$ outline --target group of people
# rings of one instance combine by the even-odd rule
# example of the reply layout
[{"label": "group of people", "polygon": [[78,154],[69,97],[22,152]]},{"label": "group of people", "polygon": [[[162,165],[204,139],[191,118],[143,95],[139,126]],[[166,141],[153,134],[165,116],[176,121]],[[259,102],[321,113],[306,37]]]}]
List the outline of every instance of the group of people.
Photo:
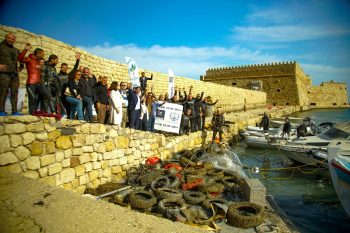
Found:
[{"label": "group of people", "polygon": [[[93,107],[96,111],[98,123],[108,123],[148,131],[155,131],[154,127],[156,115],[158,108],[167,102],[184,106],[180,129],[180,133],[186,134],[204,129],[206,111],[208,107],[218,103],[212,101],[210,96],[203,98],[204,92],[192,98],[192,85],[187,94],[184,88],[180,89],[175,88],[174,97],[168,98],[168,94],[162,94],[157,98],[152,89],[148,92],[147,81],[153,79],[153,74],[147,78],[144,71],[140,75],[140,86],[132,87],[131,83],[113,81],[109,87],[107,83],[108,79],[104,76],[97,78],[91,73],[88,67],[79,66],[81,56],[79,52],[75,54],[76,63],[69,73],[67,63],[62,63],[58,73],[56,67],[59,60],[57,55],[51,54],[45,62],[45,51],[40,48],[35,48],[33,53],[27,54],[32,48],[32,44],[27,43],[21,53],[14,45],[16,38],[13,33],[8,33],[0,44],[0,116],[6,116],[5,107],[6,97],[10,89],[11,98],[12,115],[21,115],[17,109],[17,100],[19,84],[19,73],[25,65],[28,75],[26,85],[28,96],[28,109],[30,115],[48,114],[93,122]],[[224,122],[222,113],[219,109],[213,116],[212,124],[221,137],[222,133],[221,126]]]}]

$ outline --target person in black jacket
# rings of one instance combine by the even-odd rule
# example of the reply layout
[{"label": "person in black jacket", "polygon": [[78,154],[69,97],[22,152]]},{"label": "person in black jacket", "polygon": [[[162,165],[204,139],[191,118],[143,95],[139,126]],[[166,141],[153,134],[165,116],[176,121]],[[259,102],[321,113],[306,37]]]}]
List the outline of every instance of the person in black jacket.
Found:
[{"label": "person in black jacket", "polygon": [[107,110],[108,103],[107,84],[107,77],[102,77],[100,82],[97,83],[94,88],[95,89],[96,97],[96,105],[97,109],[98,121],[99,123],[104,124]]},{"label": "person in black jacket", "polygon": [[139,87],[135,87],[132,89],[131,90],[132,86],[131,84],[128,84],[129,91],[128,100],[129,118],[129,127],[131,128],[138,129],[139,127],[139,122],[141,111],[141,88]]},{"label": "person in black jacket", "polygon": [[80,90],[80,83],[79,81],[81,77],[81,71],[79,70],[74,71],[69,77],[68,85],[64,93],[65,98],[66,100],[70,105],[70,110],[71,108],[70,115],[70,119],[75,119],[76,112],[79,120],[83,120],[84,119],[83,114],[83,105]]},{"label": "person in black jacket", "polygon": [[149,78],[145,76],[145,72],[142,72],[141,75],[140,79],[139,77],[140,82],[141,92],[144,93],[144,92],[147,87],[147,82],[148,80],[152,80],[153,79],[153,75],[152,73],[150,78]]},{"label": "person in black jacket", "polygon": [[94,89],[94,87],[96,83],[96,79],[94,76],[90,78],[90,69],[86,67],[83,70],[82,78],[80,80],[80,93],[82,98],[83,104],[84,120],[87,122],[91,122],[93,121],[92,108],[93,104],[96,99],[96,95]]},{"label": "person in black jacket", "polygon": [[288,139],[290,135],[291,129],[291,125],[289,121],[289,118],[287,117],[285,117],[285,122],[283,126],[282,133],[282,140],[286,134],[286,138]]},{"label": "person in black jacket", "polygon": [[190,131],[190,120],[192,119],[192,115],[191,111],[192,111],[191,109],[187,109],[185,113],[183,113],[181,121],[181,134],[186,134],[188,135]]},{"label": "person in black jacket", "polygon": [[58,58],[55,54],[51,54],[48,59],[44,64],[42,68],[42,72],[43,76],[42,79],[44,83],[43,82],[42,90],[41,90],[44,96],[46,96],[45,101],[46,108],[46,112],[51,113],[56,113],[61,116],[63,106],[61,102],[61,94],[60,90],[59,83],[57,76],[56,66],[58,62]]},{"label": "person in black jacket", "polygon": [[264,116],[262,118],[260,123],[259,128],[263,127],[264,132],[268,132],[269,128],[270,121],[269,118],[268,114],[265,112],[264,111]]},{"label": "person in black jacket", "polygon": [[65,96],[62,94],[64,93],[66,88],[68,85],[68,78],[78,69],[81,55],[78,51],[76,54],[76,61],[74,66],[72,70],[68,73],[68,65],[67,63],[63,63],[62,62],[60,71],[57,75],[58,80],[60,89],[61,96],[61,100],[66,113],[68,118],[69,118],[70,114],[70,104],[65,100]]}]

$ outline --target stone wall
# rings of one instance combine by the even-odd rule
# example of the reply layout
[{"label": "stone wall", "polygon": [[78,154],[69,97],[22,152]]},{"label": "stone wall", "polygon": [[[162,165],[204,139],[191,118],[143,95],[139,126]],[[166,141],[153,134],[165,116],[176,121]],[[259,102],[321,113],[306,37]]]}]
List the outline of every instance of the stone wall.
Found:
[{"label": "stone wall", "polygon": [[[241,66],[229,67],[210,69],[206,70],[206,75],[201,78],[204,81],[213,82],[229,86],[233,86],[250,89],[252,82],[258,80],[262,82],[262,90],[267,93],[267,103],[274,105],[287,105],[308,106],[315,101],[323,103],[316,106],[329,107],[333,107],[334,103],[338,106],[342,106],[346,103],[348,103],[348,98],[345,91],[336,92],[332,92],[333,100],[321,101],[322,98],[327,99],[331,97],[329,94],[331,89],[326,84],[319,87],[312,86],[312,82],[309,76],[305,74],[298,63],[294,62],[283,62],[281,63],[264,64]],[[344,85],[341,90],[347,89]],[[317,90],[319,94],[315,95]]]},{"label": "stone wall", "polygon": [[346,106],[349,104],[347,93],[347,88],[346,83],[341,83],[330,81],[332,82],[324,82],[319,86],[312,86],[308,91],[308,96],[309,102],[312,107],[327,107],[331,106],[335,107]]},{"label": "stone wall", "polygon": [[[121,64],[111,60],[105,59],[89,53],[80,49],[42,35],[37,35],[21,29],[4,26],[0,26],[0,38],[4,38],[6,33],[11,32],[17,37],[15,45],[21,51],[27,41],[33,45],[32,51],[38,47],[44,49],[46,59],[51,54],[56,54],[59,58],[59,63],[57,67],[60,67],[60,63],[64,62],[68,64],[71,69],[75,65],[75,53],[79,51],[82,55],[80,65],[85,66],[90,68],[93,74],[97,76],[107,76],[109,83],[112,81],[129,81],[128,73],[126,64]],[[193,86],[193,96],[203,91],[206,96],[211,96],[214,101],[218,99],[219,101],[217,105],[222,107],[227,111],[231,111],[244,108],[244,104],[248,108],[254,108],[266,105],[266,94],[261,92],[210,83],[183,77],[176,76],[175,84],[179,88],[184,88],[188,90],[190,86]],[[153,80],[148,83],[150,87],[153,85],[156,95],[167,93],[168,87],[168,76],[167,74],[149,70],[144,70],[147,77],[153,72]],[[27,75],[25,69],[20,74],[22,87],[25,84]]]},{"label": "stone wall", "polygon": [[95,188],[99,185],[124,178],[128,169],[133,166],[137,166],[150,156],[157,156],[163,159],[171,158],[172,154],[182,150],[202,146],[202,140],[209,141],[210,135],[203,139],[201,132],[183,136],[165,138],[164,135],[107,125],[85,123],[73,120],[67,120],[57,121],[53,118],[43,118],[31,116],[23,116],[19,117],[0,117],[0,166],[10,171],[23,174],[24,176],[39,180],[52,186],[56,186],[82,193],[86,187]]}]

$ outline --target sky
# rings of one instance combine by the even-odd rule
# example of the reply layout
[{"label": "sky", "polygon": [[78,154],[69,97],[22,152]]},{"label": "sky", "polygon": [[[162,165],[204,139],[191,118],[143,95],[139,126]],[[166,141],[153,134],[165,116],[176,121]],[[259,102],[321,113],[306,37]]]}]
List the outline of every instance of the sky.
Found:
[{"label": "sky", "polygon": [[310,75],[315,86],[325,81],[347,82],[349,92],[350,82],[350,0],[292,0],[274,1],[254,0],[250,1],[236,0],[181,0],[171,1],[153,0],[134,1],[130,0],[98,1],[85,0],[67,1],[48,1],[0,0],[0,24],[24,29],[37,34],[42,34],[83,49],[89,52],[125,64],[125,56],[132,57],[142,69],[165,73],[171,68],[176,75],[197,79],[209,68],[288,61],[298,61],[305,73]]}]

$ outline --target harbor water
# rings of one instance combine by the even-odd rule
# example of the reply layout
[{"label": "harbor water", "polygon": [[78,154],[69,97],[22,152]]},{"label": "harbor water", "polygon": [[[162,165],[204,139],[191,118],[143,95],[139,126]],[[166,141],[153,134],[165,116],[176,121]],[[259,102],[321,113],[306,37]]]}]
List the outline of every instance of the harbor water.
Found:
[{"label": "harbor water", "polygon": [[[267,187],[267,194],[273,195],[277,203],[300,232],[325,232],[329,233],[342,232],[350,233],[350,217],[346,214],[339,201],[335,192],[328,169],[312,168],[301,167],[294,169],[288,169],[276,171],[275,168],[282,168],[295,167],[282,151],[275,149],[256,149],[246,148],[244,144],[232,146],[233,150],[239,155],[241,162],[249,168],[245,172],[252,178],[257,178]],[[310,117],[317,123],[350,121],[350,109],[320,109],[296,113],[290,116],[301,118]],[[258,167],[261,171],[257,174],[253,173],[251,168]]]}]

